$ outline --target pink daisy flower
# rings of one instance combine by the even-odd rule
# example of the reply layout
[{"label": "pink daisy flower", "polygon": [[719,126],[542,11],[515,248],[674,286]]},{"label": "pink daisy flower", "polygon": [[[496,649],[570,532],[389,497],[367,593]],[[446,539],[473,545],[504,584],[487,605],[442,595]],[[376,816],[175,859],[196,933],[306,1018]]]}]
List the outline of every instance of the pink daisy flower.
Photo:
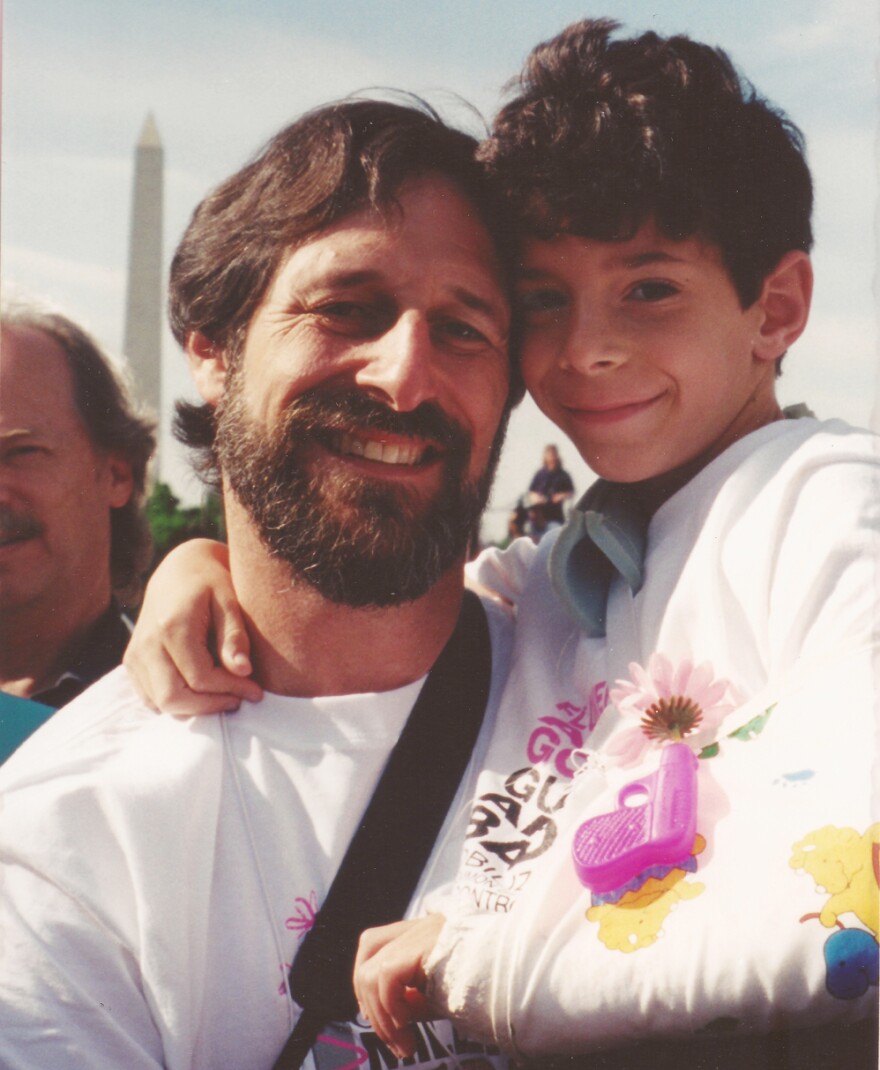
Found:
[{"label": "pink daisy flower", "polygon": [[721,722],[734,707],[732,702],[724,701],[730,686],[725,679],[715,679],[712,665],[708,661],[696,666],[687,658],[675,666],[664,654],[656,653],[649,658],[646,668],[632,661],[629,666],[631,680],[618,680],[610,692],[610,699],[624,718],[639,717],[639,724],[623,730],[608,744],[607,753],[619,759],[622,765],[633,765],[652,743],[662,746],[670,742],[685,741],[697,753],[714,740]]}]

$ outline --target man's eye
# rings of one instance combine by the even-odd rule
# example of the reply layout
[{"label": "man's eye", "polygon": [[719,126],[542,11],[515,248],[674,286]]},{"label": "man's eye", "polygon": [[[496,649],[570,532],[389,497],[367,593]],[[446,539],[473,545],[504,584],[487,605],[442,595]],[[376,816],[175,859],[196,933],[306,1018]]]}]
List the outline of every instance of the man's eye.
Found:
[{"label": "man's eye", "polygon": [[516,303],[519,310],[526,315],[537,315],[557,312],[567,306],[568,300],[566,294],[559,290],[548,288],[546,289],[533,289],[519,292],[516,296]]},{"label": "man's eye", "polygon": [[9,447],[4,453],[7,459],[23,459],[35,456],[42,452],[42,448],[35,445],[21,445]]},{"label": "man's eye", "polygon": [[471,324],[460,320],[446,320],[436,325],[435,330],[444,338],[453,344],[462,347],[474,348],[488,346],[490,342],[486,335]]},{"label": "man's eye", "polygon": [[628,298],[639,302],[657,302],[676,295],[680,290],[671,283],[660,281],[646,281],[640,283],[628,292]]},{"label": "man's eye", "polygon": [[347,332],[371,334],[379,333],[384,322],[383,310],[374,306],[350,301],[336,301],[321,306],[315,310],[318,316],[328,322],[334,327]]}]

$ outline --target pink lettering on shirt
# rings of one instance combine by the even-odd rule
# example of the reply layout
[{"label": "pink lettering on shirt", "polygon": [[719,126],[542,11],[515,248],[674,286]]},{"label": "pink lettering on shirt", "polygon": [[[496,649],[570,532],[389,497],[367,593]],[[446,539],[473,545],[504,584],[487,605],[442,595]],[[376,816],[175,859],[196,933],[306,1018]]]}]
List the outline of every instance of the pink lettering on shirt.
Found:
[{"label": "pink lettering on shirt", "polygon": [[555,707],[559,715],[550,715],[539,718],[539,724],[530,735],[527,745],[527,754],[530,761],[536,764],[552,762],[558,774],[569,779],[573,777],[576,770],[571,760],[573,752],[583,747],[586,737],[595,727],[608,704],[608,689],[606,681],[602,681],[591,688],[586,705],[577,706],[568,701],[559,703]]}]

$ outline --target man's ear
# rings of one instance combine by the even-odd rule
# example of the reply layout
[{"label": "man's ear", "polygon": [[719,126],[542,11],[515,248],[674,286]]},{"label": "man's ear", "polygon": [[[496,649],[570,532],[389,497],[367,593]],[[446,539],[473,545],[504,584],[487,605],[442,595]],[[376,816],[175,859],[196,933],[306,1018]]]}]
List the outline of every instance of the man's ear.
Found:
[{"label": "man's ear", "polygon": [[108,474],[109,478],[108,503],[110,508],[122,508],[128,503],[134,490],[134,481],[131,464],[120,457],[110,454],[108,458]]},{"label": "man's ear", "polygon": [[809,255],[802,251],[794,250],[785,254],[778,263],[765,278],[758,304],[762,314],[760,326],[753,345],[754,355],[761,360],[775,361],[796,341],[806,327],[810,308],[813,284],[813,275]]},{"label": "man's ear", "polygon": [[190,371],[196,386],[204,401],[214,407],[223,395],[227,370],[226,354],[201,332],[193,331],[186,337],[186,353]]}]

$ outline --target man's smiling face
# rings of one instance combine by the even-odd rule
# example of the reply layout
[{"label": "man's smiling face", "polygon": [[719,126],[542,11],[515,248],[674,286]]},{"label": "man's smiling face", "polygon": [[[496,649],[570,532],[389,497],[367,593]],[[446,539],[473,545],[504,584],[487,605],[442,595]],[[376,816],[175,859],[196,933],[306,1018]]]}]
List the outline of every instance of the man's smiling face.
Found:
[{"label": "man's smiling face", "polygon": [[334,602],[378,606],[419,597],[466,552],[486,499],[508,395],[508,303],[493,245],[468,199],[446,178],[426,177],[406,184],[386,216],[368,208],[353,213],[294,250],[281,266],[253,318],[218,409],[217,450],[225,481],[251,515],[267,547]]}]

